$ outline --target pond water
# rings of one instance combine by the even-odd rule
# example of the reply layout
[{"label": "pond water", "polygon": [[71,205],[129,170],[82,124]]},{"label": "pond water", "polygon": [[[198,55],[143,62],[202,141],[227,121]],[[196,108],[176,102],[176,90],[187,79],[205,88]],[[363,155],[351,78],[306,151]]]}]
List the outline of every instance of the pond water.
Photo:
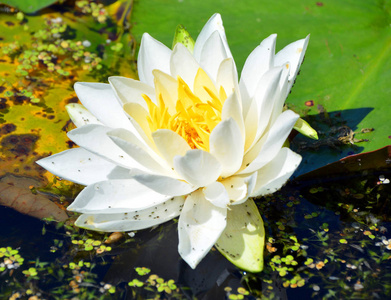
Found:
[{"label": "pond water", "polygon": [[[7,246],[17,250],[24,260],[20,266],[7,267],[1,272],[0,295],[5,299],[17,293],[35,295],[40,299],[62,299],[76,297],[80,299],[145,299],[149,298],[186,299],[240,299],[242,295],[246,299],[326,299],[330,298],[347,299],[386,299],[391,296],[391,224],[390,215],[391,185],[379,184],[379,176],[391,177],[391,173],[380,172],[325,182],[317,181],[294,181],[272,196],[256,200],[265,222],[267,246],[265,253],[265,268],[260,274],[249,274],[238,269],[231,264],[214,248],[194,271],[178,255],[176,222],[172,221],[154,229],[127,234],[113,244],[104,244],[107,235],[84,231],[69,225],[61,225],[51,222],[47,224],[4,207],[1,208],[0,233],[2,246]],[[37,274],[25,274],[30,268],[34,268]]]}]

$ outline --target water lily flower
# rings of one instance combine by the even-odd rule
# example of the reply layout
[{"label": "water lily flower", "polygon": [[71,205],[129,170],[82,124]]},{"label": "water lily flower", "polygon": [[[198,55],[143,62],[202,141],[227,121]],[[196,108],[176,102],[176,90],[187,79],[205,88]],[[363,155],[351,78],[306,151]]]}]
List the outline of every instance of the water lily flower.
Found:
[{"label": "water lily flower", "polygon": [[301,157],[283,145],[299,116],[291,110],[283,110],[283,105],[295,79],[307,46],[308,38],[294,42],[275,54],[276,34],[269,36],[247,57],[239,82],[235,63],[228,45],[220,14],[215,14],[208,21],[194,43],[176,43],[172,50],[145,33],[142,38],[138,59],[139,80],[116,76],[109,78],[109,83],[75,83],[75,90],[82,104],[71,104],[66,107],[77,128],[68,132],[69,138],[79,146],[40,160],[37,163],[59,177],[87,186],[67,209],[82,214],[76,221],[76,226],[99,231],[133,231],[151,227],[178,217],[179,251],[182,258],[194,269],[214,245],[231,261],[246,270],[261,271],[264,235],[262,219],[253,200],[248,198],[273,193],[282,187],[300,163]]}]

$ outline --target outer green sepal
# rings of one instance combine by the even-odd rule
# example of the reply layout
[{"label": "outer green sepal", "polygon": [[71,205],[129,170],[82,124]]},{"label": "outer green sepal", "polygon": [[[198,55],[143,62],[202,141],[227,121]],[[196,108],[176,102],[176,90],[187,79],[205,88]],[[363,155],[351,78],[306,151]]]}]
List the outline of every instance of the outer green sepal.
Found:
[{"label": "outer green sepal", "polygon": [[293,128],[305,136],[306,136],[313,139],[318,140],[318,135],[315,129],[312,128],[306,121],[301,118],[299,118],[296,122]]},{"label": "outer green sepal", "polygon": [[195,42],[189,33],[185,28],[183,25],[178,25],[174,36],[173,44],[172,49],[177,43],[181,43],[192,53],[193,53]]},{"label": "outer green sepal", "polygon": [[239,205],[231,205],[227,215],[227,226],[215,245],[218,250],[232,263],[241,269],[251,272],[260,272],[263,268],[263,254],[265,243],[265,232],[262,218],[255,203],[251,198],[244,203]]}]

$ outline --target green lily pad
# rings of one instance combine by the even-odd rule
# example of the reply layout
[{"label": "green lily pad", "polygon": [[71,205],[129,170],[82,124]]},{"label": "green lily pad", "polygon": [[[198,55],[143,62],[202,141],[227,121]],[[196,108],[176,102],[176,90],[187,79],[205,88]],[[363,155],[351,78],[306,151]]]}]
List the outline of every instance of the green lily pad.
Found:
[{"label": "green lily pad", "polygon": [[[37,178],[45,176],[52,177],[49,173],[45,173],[35,162],[39,158],[68,149],[73,146],[68,139],[65,132],[71,128],[65,106],[78,101],[72,85],[77,81],[96,81],[105,82],[110,75],[119,75],[135,77],[132,50],[128,45],[130,34],[126,33],[115,35],[110,34],[115,29],[119,31],[123,27],[114,25],[111,15],[117,16],[122,4],[117,1],[116,5],[106,7],[99,16],[110,20],[110,25],[104,24],[89,14],[83,13],[79,7],[72,7],[64,4],[62,13],[47,9],[48,14],[20,17],[14,14],[2,14],[0,21],[0,118],[0,158],[1,162],[0,175],[11,173]],[[120,44],[126,45],[125,49],[114,53],[110,48]],[[130,15],[123,13],[121,19],[121,24],[126,23]],[[97,49],[104,52],[101,56]]]},{"label": "green lily pad", "polygon": [[14,7],[26,13],[32,13],[37,12],[37,11],[49,6],[54,3],[58,1],[56,0],[2,0],[0,3],[6,4],[10,6]]},{"label": "green lily pad", "polygon": [[[169,0],[162,2],[158,0],[146,0],[135,3],[133,14],[133,33],[139,41],[143,32],[148,32],[154,37],[169,46],[177,24],[184,24],[193,37],[197,36],[205,23],[213,13],[218,12],[222,15],[227,36],[234,58],[240,71],[249,53],[265,38],[273,33],[278,33],[277,50],[294,41],[311,34],[305,61],[287,102],[293,104],[293,108],[303,116],[322,116],[324,111],[331,113],[327,130],[336,125],[335,115],[339,117],[342,124],[346,125],[354,131],[360,131],[364,128],[374,128],[374,131],[363,134],[359,132],[356,138],[369,140],[355,145],[333,148],[326,144],[312,152],[302,151],[304,167],[301,174],[351,154],[374,150],[391,144],[391,135],[389,128],[391,62],[390,1],[372,0],[348,0],[343,2],[336,0],[320,1],[304,0],[299,2],[292,0],[277,1],[261,0],[248,0],[244,6],[233,0],[204,2],[201,6],[197,0],[189,0],[185,1]],[[319,136],[320,142],[327,137],[327,132]],[[315,125],[309,122],[315,130],[320,130]],[[306,161],[317,162],[306,166]]]}]

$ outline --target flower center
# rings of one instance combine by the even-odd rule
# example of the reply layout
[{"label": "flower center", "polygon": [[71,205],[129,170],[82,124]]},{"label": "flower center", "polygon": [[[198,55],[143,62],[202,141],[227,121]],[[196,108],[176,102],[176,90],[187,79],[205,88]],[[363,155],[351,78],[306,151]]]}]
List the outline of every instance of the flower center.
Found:
[{"label": "flower center", "polygon": [[[221,113],[224,102],[227,97],[222,86],[218,94],[215,87],[211,80],[201,68],[198,71],[194,81],[194,93],[182,78],[178,76],[177,81],[176,90],[167,91],[167,89],[163,90],[161,82],[155,76],[155,84],[157,99],[157,105],[146,95],[142,94],[148,106],[149,112],[147,119],[151,132],[161,129],[169,129],[175,132],[185,139],[192,149],[201,149],[209,152],[209,137],[214,128],[221,120]],[[169,100],[177,99],[173,101]]]}]

